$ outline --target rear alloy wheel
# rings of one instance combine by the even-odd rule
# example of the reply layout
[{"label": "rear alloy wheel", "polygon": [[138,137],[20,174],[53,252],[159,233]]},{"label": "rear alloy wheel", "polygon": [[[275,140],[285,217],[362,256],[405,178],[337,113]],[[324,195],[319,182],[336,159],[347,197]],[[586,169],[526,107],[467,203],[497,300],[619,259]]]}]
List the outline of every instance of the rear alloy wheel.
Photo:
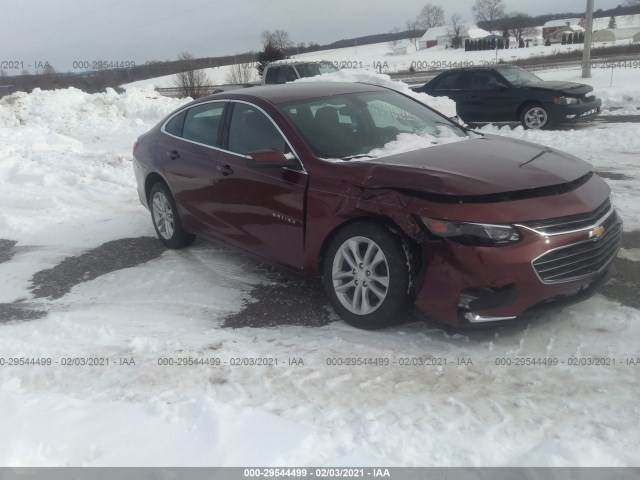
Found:
[{"label": "rear alloy wheel", "polygon": [[343,229],[333,238],[325,256],[323,268],[323,280],[326,291],[335,310],[347,323],[358,328],[369,329],[378,329],[394,325],[401,322],[410,305],[413,268],[409,268],[410,261],[407,257],[408,248],[403,245],[404,240],[394,234],[387,228],[378,224],[360,222],[349,225]]},{"label": "rear alloy wheel", "polygon": [[178,249],[191,245],[195,239],[195,236],[184,231],[181,225],[174,200],[168,188],[164,183],[158,182],[152,188],[149,197],[150,208],[154,227],[159,238],[163,244],[169,248]]},{"label": "rear alloy wheel", "polygon": [[528,104],[523,110],[521,116],[521,124],[527,129],[541,129],[546,127],[550,124],[547,111],[540,104]]}]

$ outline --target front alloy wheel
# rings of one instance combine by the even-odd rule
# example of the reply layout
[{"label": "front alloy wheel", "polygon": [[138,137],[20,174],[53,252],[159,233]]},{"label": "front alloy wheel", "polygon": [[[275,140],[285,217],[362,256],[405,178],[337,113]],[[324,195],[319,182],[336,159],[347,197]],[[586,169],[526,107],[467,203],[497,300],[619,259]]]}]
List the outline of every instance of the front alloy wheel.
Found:
[{"label": "front alloy wheel", "polygon": [[322,273],[324,287],[334,309],[350,325],[365,329],[378,329],[394,325],[404,320],[412,299],[415,273],[413,265],[413,250],[402,234],[384,225],[367,221],[361,221],[347,225],[334,236],[329,245],[323,260]]},{"label": "front alloy wheel", "polygon": [[333,288],[340,303],[351,313],[359,315],[365,315],[373,312],[379,308],[385,300],[389,286],[389,269],[387,260],[381,248],[371,239],[364,237],[353,237],[343,243],[335,254],[332,266],[332,274]]},{"label": "front alloy wheel", "polygon": [[538,105],[528,105],[523,111],[521,121],[524,127],[528,129],[541,129],[548,125],[548,115],[546,111],[542,106]]}]

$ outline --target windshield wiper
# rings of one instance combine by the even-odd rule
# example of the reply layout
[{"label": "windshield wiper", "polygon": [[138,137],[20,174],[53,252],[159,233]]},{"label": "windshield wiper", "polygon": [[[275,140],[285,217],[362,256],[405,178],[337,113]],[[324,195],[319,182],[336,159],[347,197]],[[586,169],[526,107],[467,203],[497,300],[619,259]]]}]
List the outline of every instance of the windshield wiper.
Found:
[{"label": "windshield wiper", "polygon": [[343,157],[341,158],[344,160],[348,160],[362,158],[373,158],[366,154],[356,154],[358,155],[354,155]]}]

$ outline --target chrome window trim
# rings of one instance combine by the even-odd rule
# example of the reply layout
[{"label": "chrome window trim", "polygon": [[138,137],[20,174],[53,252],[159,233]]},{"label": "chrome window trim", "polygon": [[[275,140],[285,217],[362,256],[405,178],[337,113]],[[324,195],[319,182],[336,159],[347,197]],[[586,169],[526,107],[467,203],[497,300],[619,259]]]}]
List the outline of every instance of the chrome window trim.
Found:
[{"label": "chrome window trim", "polygon": [[174,117],[191,108],[210,103],[229,103],[233,102],[238,103],[243,103],[255,108],[262,112],[272,123],[288,145],[297,162],[301,169],[302,170],[295,170],[303,173],[308,174],[298,154],[287,137],[276,123],[266,111],[256,104],[244,100],[228,99],[217,99],[198,103],[198,104],[187,106],[177,111],[166,120],[161,127],[160,131],[164,134],[182,141],[229,154],[245,159],[249,159],[252,157],[218,147],[213,146],[197,142],[174,135],[166,131],[165,127]]}]

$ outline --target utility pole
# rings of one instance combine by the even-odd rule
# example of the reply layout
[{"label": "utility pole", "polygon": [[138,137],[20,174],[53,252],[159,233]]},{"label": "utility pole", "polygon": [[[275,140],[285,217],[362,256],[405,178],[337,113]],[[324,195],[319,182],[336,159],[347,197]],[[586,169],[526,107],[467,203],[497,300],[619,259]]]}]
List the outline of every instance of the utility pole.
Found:
[{"label": "utility pole", "polygon": [[591,46],[593,27],[593,20],[594,0],[587,0],[587,5],[584,46],[582,66],[582,78],[591,78]]}]

